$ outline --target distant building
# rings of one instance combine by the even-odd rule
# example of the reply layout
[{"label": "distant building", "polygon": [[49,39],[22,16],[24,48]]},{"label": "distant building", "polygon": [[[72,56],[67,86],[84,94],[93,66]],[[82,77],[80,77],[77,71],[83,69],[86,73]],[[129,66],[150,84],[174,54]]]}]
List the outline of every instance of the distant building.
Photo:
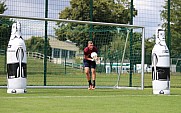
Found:
[{"label": "distant building", "polygon": [[65,62],[66,59],[66,62],[70,62],[74,63],[75,61],[75,59],[74,59],[79,52],[79,48],[75,45],[75,43],[70,42],[72,41],[60,41],[55,38],[55,37],[50,36],[48,37],[49,39],[49,43],[52,49],[52,56],[54,63],[56,63],[60,64]]}]

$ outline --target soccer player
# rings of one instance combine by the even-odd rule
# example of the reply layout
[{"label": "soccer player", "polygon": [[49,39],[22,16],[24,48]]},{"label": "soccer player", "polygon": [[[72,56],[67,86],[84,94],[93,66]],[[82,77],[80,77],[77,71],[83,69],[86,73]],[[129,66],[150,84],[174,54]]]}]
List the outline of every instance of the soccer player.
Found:
[{"label": "soccer player", "polygon": [[[91,54],[92,52],[96,52],[97,54],[98,50],[95,46],[94,46],[92,41],[88,41],[88,45],[85,49],[84,47],[84,61],[83,59],[84,64],[86,77],[88,81],[89,85],[88,89],[90,90],[94,90],[95,88],[96,83],[95,85],[96,76],[96,64],[95,60],[97,59],[91,58]],[[92,77],[92,81],[91,83],[90,71],[91,69]]]}]

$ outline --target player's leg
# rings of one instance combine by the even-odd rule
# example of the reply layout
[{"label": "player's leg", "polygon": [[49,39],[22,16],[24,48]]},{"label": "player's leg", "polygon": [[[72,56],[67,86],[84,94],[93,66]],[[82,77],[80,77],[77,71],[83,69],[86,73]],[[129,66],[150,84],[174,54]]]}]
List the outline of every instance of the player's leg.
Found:
[{"label": "player's leg", "polygon": [[85,67],[85,72],[87,80],[89,84],[89,88],[87,89],[91,89],[92,88],[91,77],[90,79],[90,74],[89,70],[90,72],[89,67]]},{"label": "player's leg", "polygon": [[96,69],[95,68],[91,68],[92,76],[93,84],[91,85],[93,85],[92,89],[95,89],[96,81]]},{"label": "player's leg", "polygon": [[92,89],[94,90],[96,85],[96,63],[94,61],[91,66],[92,78],[93,82],[92,86],[93,85]]},{"label": "player's leg", "polygon": [[90,74],[90,65],[88,61],[86,60],[84,60],[84,66],[85,68],[84,69],[88,83],[89,83],[89,87],[88,88],[89,90],[92,89],[92,84]]}]

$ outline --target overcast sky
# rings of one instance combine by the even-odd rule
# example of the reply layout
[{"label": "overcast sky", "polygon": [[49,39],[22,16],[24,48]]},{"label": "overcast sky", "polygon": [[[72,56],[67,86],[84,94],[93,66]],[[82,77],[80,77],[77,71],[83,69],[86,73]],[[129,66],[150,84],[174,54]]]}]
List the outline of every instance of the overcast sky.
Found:
[{"label": "overcast sky", "polygon": [[[24,16],[31,17],[35,17],[44,18],[45,16],[45,0],[6,0],[6,4],[8,9],[9,10],[5,11],[5,14],[9,15]],[[19,20],[18,18],[18,21],[20,21],[22,25],[22,34],[24,34],[24,38],[28,38],[33,35],[36,36],[44,36],[44,21],[26,20]],[[48,9],[48,16],[49,18],[53,18],[57,19],[59,17],[59,13],[61,9],[62,11],[65,7],[70,5],[69,2],[69,0],[51,0],[51,2],[49,2]],[[54,35],[54,29],[52,28],[56,27],[56,22],[50,22],[49,21],[48,26],[52,26],[53,27],[48,27],[48,35]]]},{"label": "overcast sky", "polygon": [[138,15],[134,18],[134,24],[137,25],[144,26],[146,28],[145,33],[146,33],[146,37],[152,37],[156,30],[159,25],[162,25],[163,21],[162,23],[160,16],[161,10],[163,10],[163,7],[165,3],[164,1],[166,0],[134,0],[135,7],[138,11]]},{"label": "overcast sky", "polygon": [[[165,4],[164,0],[134,0],[134,4],[136,9],[138,10],[138,14],[134,19],[134,25],[138,25],[146,27],[146,37],[150,37],[154,34],[156,29],[159,24],[162,24],[160,17],[160,11],[162,10],[162,6]],[[8,9],[5,13],[5,14],[10,15],[24,16],[33,17],[37,17],[44,18],[45,14],[45,0],[6,0],[6,4]],[[31,35],[38,35],[43,36],[44,32],[44,22],[38,21],[30,21],[20,20],[20,21],[22,25],[22,34]],[[60,10],[63,10],[65,7],[70,5],[69,2],[69,0],[49,0],[48,13],[49,11],[48,17],[51,18],[58,18]],[[54,35],[54,32],[53,27],[49,27],[48,32],[49,35]],[[55,23],[50,22],[49,25],[50,26],[55,26]]]}]

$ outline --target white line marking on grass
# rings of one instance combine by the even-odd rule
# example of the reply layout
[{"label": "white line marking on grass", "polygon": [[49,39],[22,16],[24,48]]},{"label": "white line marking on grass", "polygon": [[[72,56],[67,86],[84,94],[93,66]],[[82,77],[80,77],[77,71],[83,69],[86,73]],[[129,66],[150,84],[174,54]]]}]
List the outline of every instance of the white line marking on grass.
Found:
[{"label": "white line marking on grass", "polygon": [[23,98],[21,99],[28,98],[106,98],[121,97],[148,97],[148,96],[152,97],[161,96],[170,97],[181,96],[181,95],[111,95],[107,96],[34,96],[20,97],[13,97],[15,96],[11,97],[0,97],[1,98],[17,98],[15,99],[21,98],[19,99]]}]

